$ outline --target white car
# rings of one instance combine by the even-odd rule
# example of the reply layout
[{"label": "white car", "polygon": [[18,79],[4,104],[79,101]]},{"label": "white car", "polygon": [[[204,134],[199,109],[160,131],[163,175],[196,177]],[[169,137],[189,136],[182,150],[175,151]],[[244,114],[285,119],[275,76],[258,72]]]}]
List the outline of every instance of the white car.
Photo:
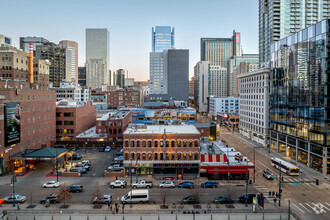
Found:
[{"label": "white car", "polygon": [[174,188],[175,186],[174,182],[170,180],[166,180],[166,181],[160,183],[159,186],[161,188]]},{"label": "white car", "polygon": [[106,152],[110,152],[111,151],[111,147],[109,146],[107,146],[104,151]]},{"label": "white car", "polygon": [[113,188],[125,188],[127,184],[127,182],[123,180],[117,180],[115,181],[110,183],[110,187]]},{"label": "white car", "polygon": [[48,182],[43,184],[43,187],[46,188],[56,188],[60,186],[60,183],[56,181],[50,181]]},{"label": "white car", "polygon": [[[22,203],[26,201],[26,197],[18,194],[15,194],[15,202],[18,203]],[[3,200],[4,198],[4,202],[9,203],[13,203],[14,199],[14,198],[13,194],[12,196],[4,197]]]}]

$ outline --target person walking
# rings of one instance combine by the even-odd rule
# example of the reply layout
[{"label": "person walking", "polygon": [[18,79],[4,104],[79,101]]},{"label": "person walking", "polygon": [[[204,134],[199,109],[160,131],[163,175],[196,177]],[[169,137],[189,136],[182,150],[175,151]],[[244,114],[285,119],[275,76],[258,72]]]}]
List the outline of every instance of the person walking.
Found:
[{"label": "person walking", "polygon": [[271,198],[271,191],[269,191],[269,198]]},{"label": "person walking", "polygon": [[125,200],[122,205],[122,214],[124,214],[125,202]]},{"label": "person walking", "polygon": [[110,207],[110,202],[108,202],[108,209],[112,209]]},{"label": "person walking", "polygon": [[118,214],[119,208],[117,203],[115,203],[115,206],[116,214]]},{"label": "person walking", "polygon": [[276,206],[277,199],[275,197],[274,200],[274,206]]},{"label": "person walking", "polygon": [[272,191],[272,195],[274,198],[275,193],[276,192]]}]

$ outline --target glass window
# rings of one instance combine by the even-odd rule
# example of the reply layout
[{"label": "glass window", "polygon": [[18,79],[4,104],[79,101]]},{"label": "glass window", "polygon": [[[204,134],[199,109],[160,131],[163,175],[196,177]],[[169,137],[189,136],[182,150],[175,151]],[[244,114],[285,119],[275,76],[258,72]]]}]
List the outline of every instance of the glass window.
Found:
[{"label": "glass window", "polygon": [[195,140],[195,144],[194,147],[199,147],[199,141],[197,140]]},{"label": "glass window", "polygon": [[154,141],[154,147],[157,148],[158,146],[158,141],[156,141],[158,140]]},{"label": "glass window", "polygon": [[146,141],[144,139],[142,142],[142,147],[146,147]]},{"label": "glass window", "polygon": [[311,167],[315,170],[322,173],[323,161],[322,157],[318,157],[318,156],[311,155]]},{"label": "glass window", "polygon": [[185,139],[183,142],[183,147],[187,147],[187,141]]},{"label": "glass window", "polygon": [[136,140],[136,147],[140,147],[140,140]]},{"label": "glass window", "polygon": [[124,146],[127,147],[129,147],[128,144],[129,143],[128,140],[125,140]]},{"label": "glass window", "polygon": [[298,150],[298,161],[306,165],[307,167],[308,165],[308,153],[304,151],[300,150]]},{"label": "glass window", "polygon": [[135,141],[133,140],[131,140],[131,147],[135,147]]},{"label": "glass window", "polygon": [[193,145],[193,143],[190,139],[189,143],[189,147],[192,147]]},{"label": "glass window", "polygon": [[187,153],[183,153],[183,160],[187,160]]},{"label": "glass window", "polygon": [[158,160],[158,153],[154,153],[154,160]]},{"label": "glass window", "polygon": [[148,147],[151,148],[152,147],[152,143],[149,139],[148,143]]},{"label": "glass window", "polygon": [[133,153],[131,153],[131,160],[134,160],[135,158],[135,154]]},{"label": "glass window", "polygon": [[181,139],[180,141],[179,139],[177,142],[177,147],[181,147],[182,143]]},{"label": "glass window", "polygon": [[173,139],[171,142],[171,146],[172,148],[175,147],[175,141]]},{"label": "glass window", "polygon": [[139,153],[137,153],[137,160],[141,160],[140,159],[141,154]]},{"label": "glass window", "polygon": [[177,160],[181,160],[181,153],[178,153],[177,156]]}]

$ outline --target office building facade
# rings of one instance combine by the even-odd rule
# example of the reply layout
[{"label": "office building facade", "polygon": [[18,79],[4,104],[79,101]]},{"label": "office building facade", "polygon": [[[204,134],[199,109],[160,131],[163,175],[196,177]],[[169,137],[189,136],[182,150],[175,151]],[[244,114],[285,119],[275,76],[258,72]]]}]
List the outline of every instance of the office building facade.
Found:
[{"label": "office building facade", "polygon": [[78,67],[78,84],[82,87],[86,86],[86,67]]},{"label": "office building facade", "polygon": [[269,69],[261,69],[255,71],[238,74],[240,101],[240,134],[263,145],[267,147],[269,135]]},{"label": "office building facade", "polygon": [[259,69],[259,63],[252,63],[240,62],[240,63],[238,66],[234,67],[233,72],[233,86],[231,94],[235,97],[239,97],[240,92],[239,89],[239,82],[238,75],[244,73],[255,71]]},{"label": "office building facade", "polygon": [[174,27],[172,28],[169,26],[157,26],[154,28],[153,26],[152,31],[152,52],[163,52],[163,50],[174,49],[175,47],[175,40]]},{"label": "office building facade", "polygon": [[94,88],[101,88],[102,85],[110,85],[109,79],[110,81],[109,70],[109,31],[105,28],[87,28],[86,31],[86,82],[87,86]]},{"label": "office building facade", "polygon": [[12,45],[12,39],[9,37],[4,35],[0,35],[0,46],[8,46]]},{"label": "office building facade", "polygon": [[270,45],[275,42],[285,37],[326,18],[330,18],[330,2],[327,0],[304,1],[302,0],[298,1],[284,0],[259,0],[259,49],[260,65],[268,67]]},{"label": "office building facade", "polygon": [[167,101],[172,100],[185,101],[189,99],[189,50],[182,49],[180,50],[173,49],[169,50],[165,50],[162,52],[150,52],[150,90],[149,99],[152,101]]},{"label": "office building facade", "polygon": [[64,40],[59,42],[59,46],[60,46],[67,49],[67,54],[66,67],[67,75],[71,75],[71,79],[70,82],[75,82],[75,85],[78,85],[78,43],[73,41]]},{"label": "office building facade", "polygon": [[128,71],[123,69],[120,69],[116,71],[116,84],[114,85],[121,87],[119,88],[124,88],[125,86],[125,79],[128,75]]},{"label": "office building facade", "polygon": [[210,97],[209,100],[209,112],[211,115],[216,117],[218,113],[225,113],[229,115],[239,115],[240,104],[240,100],[239,98],[231,97]]},{"label": "office building facade", "polygon": [[270,148],[321,173],[325,176],[329,176],[330,172],[330,161],[328,148],[330,144],[330,135],[328,130],[330,118],[327,94],[330,79],[326,76],[329,71],[329,55],[328,50],[329,28],[330,20],[324,20],[294,34],[280,40],[272,44],[270,48],[271,55],[270,66],[271,67],[270,78]]}]

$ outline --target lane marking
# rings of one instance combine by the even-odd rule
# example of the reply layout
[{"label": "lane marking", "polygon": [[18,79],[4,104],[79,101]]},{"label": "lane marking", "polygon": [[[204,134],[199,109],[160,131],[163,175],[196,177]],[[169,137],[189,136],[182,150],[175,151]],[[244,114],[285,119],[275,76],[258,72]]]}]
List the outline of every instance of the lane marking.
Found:
[{"label": "lane marking", "polygon": [[321,203],[316,203],[318,204],[312,203],[314,206],[320,208],[320,209],[325,208],[329,211],[330,211],[330,209]]},{"label": "lane marking", "polygon": [[292,205],[293,205],[299,210],[303,213],[306,213],[301,209],[297,206],[297,205],[293,203]]},{"label": "lane marking", "polygon": [[307,208],[300,203],[298,204],[300,205],[310,213],[311,213],[311,211],[307,209]]},{"label": "lane marking", "polygon": [[327,204],[330,208],[330,204],[326,202],[324,203]]}]

